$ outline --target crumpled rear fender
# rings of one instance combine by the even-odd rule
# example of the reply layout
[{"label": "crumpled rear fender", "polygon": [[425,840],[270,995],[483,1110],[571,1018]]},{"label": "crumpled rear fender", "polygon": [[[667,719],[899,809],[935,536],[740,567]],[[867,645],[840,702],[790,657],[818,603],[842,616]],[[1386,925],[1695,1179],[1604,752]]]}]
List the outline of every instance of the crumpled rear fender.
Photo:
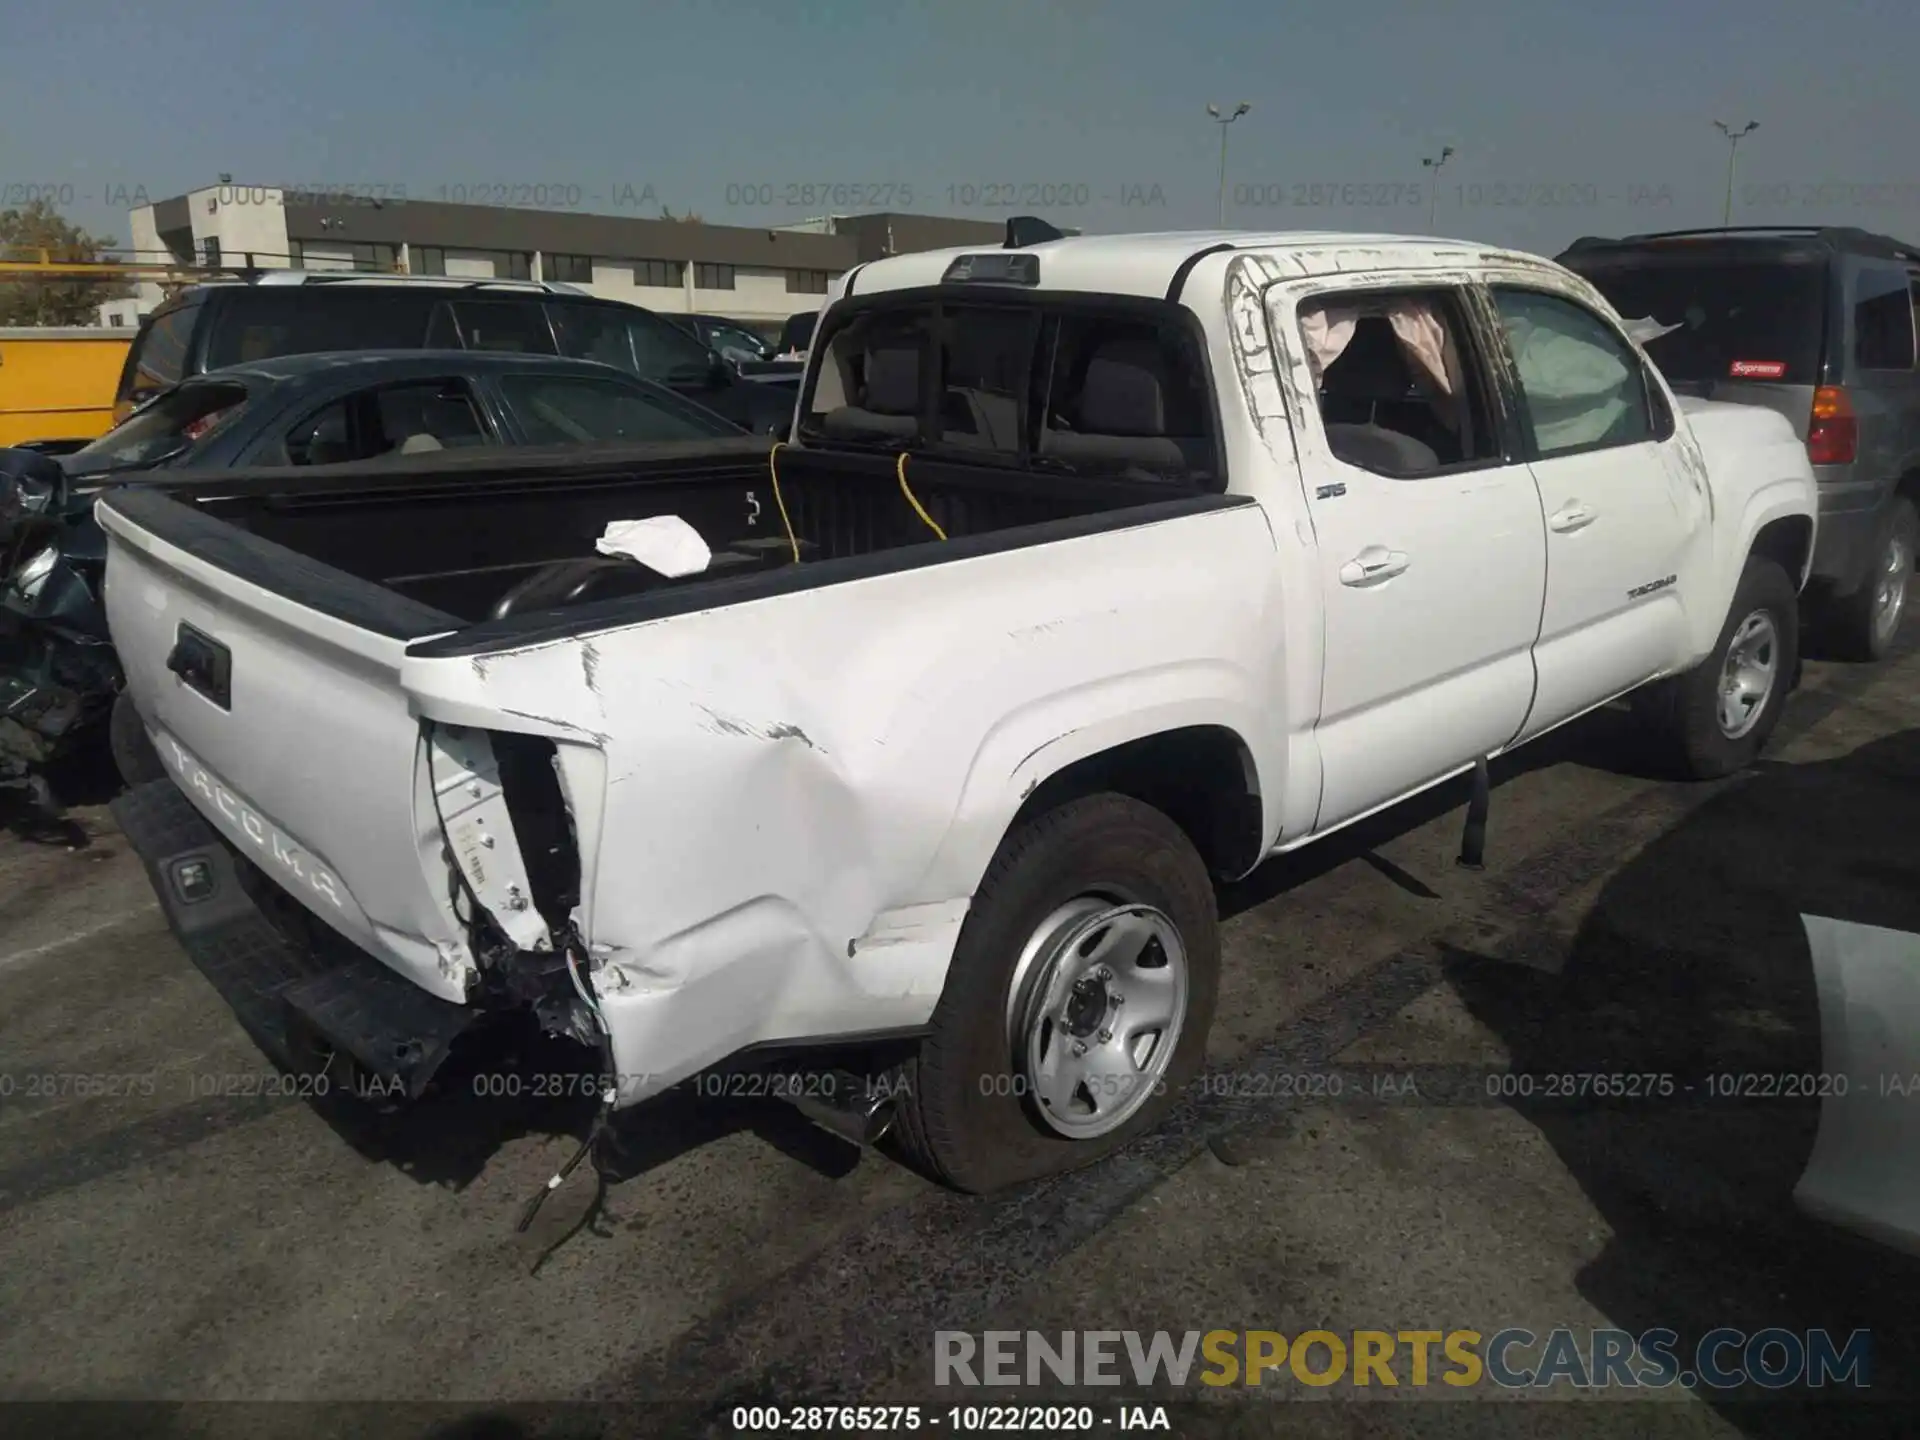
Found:
[{"label": "crumpled rear fender", "polygon": [[933,1011],[973,888],[1024,797],[1045,775],[1095,749],[1184,724],[1232,726],[1265,757],[1262,696],[1279,691],[1280,626],[1273,612],[1273,539],[1259,508],[1249,505],[723,607],[475,659],[413,661],[406,680],[421,714],[551,737],[584,873],[576,924],[592,955],[592,973],[638,1095],[755,1042],[897,1029],[922,1024]]}]

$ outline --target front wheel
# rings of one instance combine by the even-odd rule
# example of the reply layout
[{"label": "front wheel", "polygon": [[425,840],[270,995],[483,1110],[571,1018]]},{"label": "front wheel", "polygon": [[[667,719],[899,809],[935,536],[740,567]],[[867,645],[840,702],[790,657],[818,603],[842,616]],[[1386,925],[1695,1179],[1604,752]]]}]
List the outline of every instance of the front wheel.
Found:
[{"label": "front wheel", "polygon": [[1219,950],[1215,897],[1206,867],[1186,834],[1160,811],[1126,796],[1102,794],[1065,804],[1024,824],[1006,839],[973,898],[927,1038],[899,1075],[903,1092],[893,1137],[906,1160],[955,1188],[980,1194],[1087,1164],[1154,1126],[1202,1061],[1217,994]]},{"label": "front wheel", "polygon": [[1798,602],[1793,583],[1778,562],[1754,555],[1747,563],[1713,652],[1694,669],[1651,686],[1635,697],[1635,707],[1673,768],[1688,779],[1712,779],[1738,771],[1756,759],[1778,721],[1799,662]]}]

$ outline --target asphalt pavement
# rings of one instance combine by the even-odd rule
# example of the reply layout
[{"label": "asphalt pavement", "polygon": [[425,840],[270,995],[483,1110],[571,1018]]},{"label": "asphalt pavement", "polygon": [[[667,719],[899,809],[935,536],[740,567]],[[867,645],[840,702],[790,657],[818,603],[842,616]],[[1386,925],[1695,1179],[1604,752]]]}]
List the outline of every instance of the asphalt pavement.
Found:
[{"label": "asphalt pavement", "polygon": [[[624,1118],[604,1184],[580,1172],[519,1235],[519,1209],[578,1143],[592,1102],[497,1079],[548,1073],[563,1062],[540,1044],[461,1055],[429,1103],[390,1117],[288,1095],[169,935],[137,861],[98,805],[61,831],[16,824],[0,841],[0,1398],[164,1404],[84,1413],[103,1433],[584,1434],[612,1413],[630,1433],[737,1433],[733,1407],[776,1400],[926,1406],[925,1434],[950,1404],[1098,1402],[1105,1426],[1115,1391],[960,1392],[934,1387],[935,1332],[1497,1330],[1871,1331],[1872,1388],[1756,1393],[1297,1384],[1125,1391],[1191,1434],[1811,1436],[1920,1433],[1916,1263],[1801,1218],[1790,1201],[1819,1119],[1814,1100],[1716,1097],[1705,1076],[1818,1072],[1820,1031],[1801,912],[1920,930],[1920,656],[1911,644],[1878,668],[1813,663],[1764,762],[1744,775],[1702,786],[1651,778],[1624,713],[1604,711],[1497,764],[1485,871],[1456,867],[1465,790],[1449,786],[1264,869],[1223,893],[1225,974],[1207,1074],[1154,1134],[1094,1168],[990,1201],[948,1194],[880,1155],[846,1148],[776,1102],[680,1090]],[[1514,1074],[1676,1076],[1675,1093],[1617,1097],[1514,1093]],[[82,1411],[0,1410],[36,1430],[79,1422]]]}]

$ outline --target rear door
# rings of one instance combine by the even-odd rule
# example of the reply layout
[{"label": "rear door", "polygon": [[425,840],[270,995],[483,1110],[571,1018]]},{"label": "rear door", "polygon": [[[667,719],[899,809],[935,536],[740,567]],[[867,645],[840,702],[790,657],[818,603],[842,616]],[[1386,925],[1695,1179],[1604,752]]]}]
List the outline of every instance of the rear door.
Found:
[{"label": "rear door", "polygon": [[1366,284],[1315,282],[1275,287],[1267,293],[1270,325],[1295,374],[1311,375],[1316,387],[1297,435],[1317,558],[1325,627],[1321,709],[1317,729],[1325,776],[1315,829],[1344,823],[1459,769],[1462,758],[1495,753],[1508,744],[1525,721],[1535,687],[1532,653],[1546,581],[1546,554],[1536,485],[1498,413],[1495,376],[1471,319],[1467,288],[1416,279]]},{"label": "rear door", "polygon": [[1711,512],[1698,456],[1683,453],[1693,444],[1631,342],[1604,315],[1567,295],[1510,283],[1490,290],[1506,346],[1529,460],[1545,519],[1547,581],[1534,652],[1538,688],[1521,739],[1529,738],[1676,665],[1688,653],[1690,633],[1684,604],[1709,561]]},{"label": "rear door", "polygon": [[1847,389],[1857,420],[1857,455],[1855,477],[1864,506],[1877,508],[1888,487],[1911,467],[1920,439],[1920,375],[1916,375],[1915,280],[1911,268],[1890,261],[1862,259],[1851,261],[1850,358]]}]

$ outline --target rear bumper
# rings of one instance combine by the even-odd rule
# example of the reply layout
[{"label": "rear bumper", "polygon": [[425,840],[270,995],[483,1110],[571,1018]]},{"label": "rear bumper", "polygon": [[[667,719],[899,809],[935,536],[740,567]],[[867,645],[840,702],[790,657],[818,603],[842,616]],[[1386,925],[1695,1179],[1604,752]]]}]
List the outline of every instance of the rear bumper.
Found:
[{"label": "rear bumper", "polygon": [[266,918],[242,883],[242,860],[169,779],[136,786],[112,803],[112,814],[144,865],[170,927],[189,958],[231,1008],[242,1026],[271,1061],[290,1072],[308,1069],[316,1047],[349,1055],[385,1095],[418,1098],[457,1038],[484,1014],[481,1010],[431,996],[372,957],[343,943],[320,951],[292,943]]},{"label": "rear bumper", "polygon": [[1859,584],[1870,561],[1881,514],[1894,489],[1877,481],[1862,482],[1851,478],[1851,467],[1816,467],[1819,483],[1819,510],[1812,575],[1829,594],[1850,594]]}]

